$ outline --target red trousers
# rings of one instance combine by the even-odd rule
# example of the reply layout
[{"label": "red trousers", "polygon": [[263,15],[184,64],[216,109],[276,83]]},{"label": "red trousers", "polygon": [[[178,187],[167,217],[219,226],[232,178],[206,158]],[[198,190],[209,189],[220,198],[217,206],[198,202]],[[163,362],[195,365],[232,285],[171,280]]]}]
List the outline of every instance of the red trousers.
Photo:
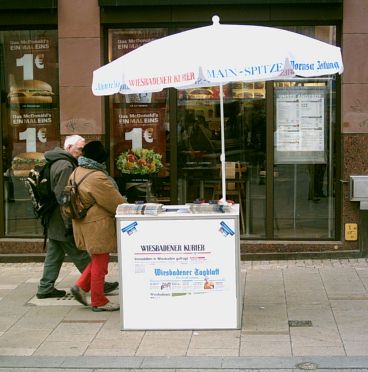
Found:
[{"label": "red trousers", "polygon": [[104,287],[105,277],[108,273],[109,253],[102,254],[92,254],[91,261],[85,269],[76,283],[77,286],[86,292],[91,291],[91,306],[102,306],[108,303],[109,301],[104,294]]}]

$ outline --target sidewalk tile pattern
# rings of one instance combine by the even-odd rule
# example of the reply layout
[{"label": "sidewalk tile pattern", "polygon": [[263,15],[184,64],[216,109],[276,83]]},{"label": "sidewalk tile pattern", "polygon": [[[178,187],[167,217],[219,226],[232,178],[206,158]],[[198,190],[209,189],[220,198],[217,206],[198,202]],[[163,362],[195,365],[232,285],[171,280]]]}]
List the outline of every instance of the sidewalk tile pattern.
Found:
[{"label": "sidewalk tile pattern", "polygon": [[[95,313],[76,302],[70,294],[64,299],[51,299],[39,300],[35,297],[38,281],[42,273],[42,263],[0,263],[0,372],[4,357],[25,357],[60,358],[65,364],[65,357],[74,358],[84,357],[81,368],[86,369],[93,367],[85,363],[86,358],[96,361],[100,358],[119,358],[129,365],[123,368],[157,369],[165,360],[165,371],[188,368],[187,362],[193,367],[194,360],[198,362],[197,369],[229,369],[250,368],[250,360],[260,358],[294,361],[298,358],[346,358],[353,358],[367,358],[356,365],[357,370],[366,370],[368,361],[368,259],[353,259],[249,261],[241,262],[242,314],[242,327],[238,330],[120,331],[120,312]],[[56,288],[69,290],[78,276],[78,270],[70,263],[64,263]],[[108,280],[114,281],[119,279],[118,263],[111,263]],[[116,290],[110,297],[118,299]],[[94,370],[105,367],[93,365]],[[271,363],[263,368],[274,368]]]}]

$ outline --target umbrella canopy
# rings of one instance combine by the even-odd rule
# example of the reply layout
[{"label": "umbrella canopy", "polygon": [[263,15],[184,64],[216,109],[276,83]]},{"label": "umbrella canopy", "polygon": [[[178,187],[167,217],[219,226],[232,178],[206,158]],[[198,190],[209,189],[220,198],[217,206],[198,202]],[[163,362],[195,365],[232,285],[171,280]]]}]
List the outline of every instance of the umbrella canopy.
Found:
[{"label": "umbrella canopy", "polygon": [[155,92],[172,87],[180,89],[219,85],[220,89],[221,142],[222,184],[222,199],[226,202],[224,131],[223,99],[222,85],[232,82],[248,82],[272,80],[284,80],[295,76],[312,77],[342,73],[343,67],[341,52],[339,48],[312,38],[284,30],[269,27],[242,25],[224,25],[219,23],[219,17],[213,16],[213,25],[193,29],[168,36],[148,43],[94,71],[93,75],[92,92],[98,96],[119,93],[126,94]]}]

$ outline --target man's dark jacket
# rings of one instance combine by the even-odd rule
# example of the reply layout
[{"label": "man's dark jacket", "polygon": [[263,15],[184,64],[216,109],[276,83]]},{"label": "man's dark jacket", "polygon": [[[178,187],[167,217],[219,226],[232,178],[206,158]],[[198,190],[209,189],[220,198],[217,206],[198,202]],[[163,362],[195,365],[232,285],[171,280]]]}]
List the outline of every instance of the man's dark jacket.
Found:
[{"label": "man's dark jacket", "polygon": [[[51,188],[54,192],[59,205],[61,200],[61,195],[65,187],[72,172],[78,164],[77,159],[62,148],[57,147],[52,150],[45,152],[45,158],[50,161],[58,160],[51,165],[50,175],[51,181]],[[64,219],[61,213],[60,207],[57,207],[52,214],[48,228],[48,238],[60,241],[73,241],[73,234],[68,231],[71,226],[71,221]]]}]

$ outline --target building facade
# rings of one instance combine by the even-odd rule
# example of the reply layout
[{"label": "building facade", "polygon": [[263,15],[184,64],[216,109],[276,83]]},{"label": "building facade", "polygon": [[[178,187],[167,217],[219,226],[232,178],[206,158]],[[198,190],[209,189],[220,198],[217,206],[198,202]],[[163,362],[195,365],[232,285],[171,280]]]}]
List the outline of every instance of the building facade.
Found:
[{"label": "building facade", "polygon": [[[306,253],[356,256],[365,254],[366,212],[357,201],[351,201],[349,181],[351,175],[366,175],[368,171],[367,151],[368,113],[368,69],[365,59],[368,42],[368,4],[359,0],[271,0],[196,1],[62,0],[42,0],[28,1],[0,0],[1,121],[3,157],[0,181],[1,218],[0,235],[0,255],[19,254],[26,256],[42,253],[42,228],[32,212],[32,204],[24,184],[24,178],[43,152],[61,144],[68,134],[82,134],[87,140],[100,139],[110,148],[109,169],[130,201],[151,200],[171,204],[219,199],[219,88],[177,90],[170,89],[157,93],[141,95],[95,97],[91,90],[92,74],[95,69],[148,42],[170,34],[210,24],[213,15],[218,15],[223,23],[259,25],[287,29],[341,47],[345,69],[343,75],[309,79],[295,79],[275,82],[235,83],[224,86],[224,108],[228,198],[240,203],[241,251],[243,259],[257,255],[279,256]],[[163,166],[153,177],[131,169],[132,148],[142,148],[162,160]],[[287,130],[288,122],[297,122],[297,130]],[[246,48],[246,40],[239,40],[239,48]]]}]

